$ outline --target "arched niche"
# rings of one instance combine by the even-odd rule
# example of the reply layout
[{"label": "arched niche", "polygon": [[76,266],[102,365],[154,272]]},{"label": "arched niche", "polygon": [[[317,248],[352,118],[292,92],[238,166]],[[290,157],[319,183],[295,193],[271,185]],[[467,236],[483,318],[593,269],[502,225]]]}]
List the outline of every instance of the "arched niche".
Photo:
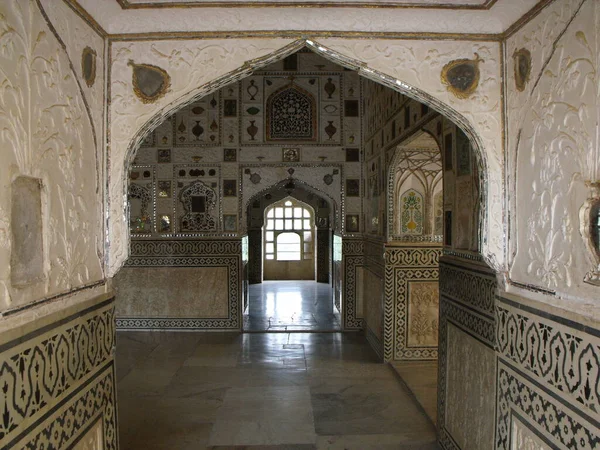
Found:
[{"label": "arched niche", "polygon": [[388,208],[387,238],[391,241],[442,242],[442,233],[436,235],[436,214],[435,201],[443,191],[443,176],[442,157],[438,143],[430,133],[422,131],[410,140],[402,143],[397,147],[389,167],[387,200]]},{"label": "arched niche", "polygon": [[[242,39],[200,41],[120,42],[114,45],[111,71],[110,126],[109,133],[110,161],[108,178],[108,276],[114,275],[127,258],[129,237],[126,211],[127,173],[140,143],[148,132],[174,111],[232,82],[250,75],[253,71],[283,58],[305,46],[324,57],[363,76],[403,93],[438,111],[461,127],[472,142],[481,182],[480,190],[482,200],[480,232],[483,256],[492,267],[500,268],[504,262],[502,150],[500,97],[501,71],[495,44],[451,41],[403,41],[336,39],[331,38],[317,42],[311,39],[292,41],[284,39],[252,40]],[[453,97],[439,77],[444,64],[461,56],[472,57],[475,51],[486,61],[481,67],[483,80],[476,93],[466,100]],[[151,54],[153,61],[171,76],[171,89],[153,104],[144,104],[134,96],[129,61],[144,62]],[[436,58],[421,58],[428,52],[436,52]],[[177,56],[173,53],[190,55],[189,61]]]},{"label": "arched niche", "polygon": [[265,210],[275,203],[290,197],[312,208],[316,227],[316,281],[321,282],[329,282],[331,269],[331,233],[339,219],[337,212],[337,206],[334,200],[311,186],[299,180],[293,178],[289,178],[280,181],[249,198],[244,207],[246,211],[249,246],[249,268],[248,279],[251,284],[262,282],[263,240],[263,229],[265,217]]}]

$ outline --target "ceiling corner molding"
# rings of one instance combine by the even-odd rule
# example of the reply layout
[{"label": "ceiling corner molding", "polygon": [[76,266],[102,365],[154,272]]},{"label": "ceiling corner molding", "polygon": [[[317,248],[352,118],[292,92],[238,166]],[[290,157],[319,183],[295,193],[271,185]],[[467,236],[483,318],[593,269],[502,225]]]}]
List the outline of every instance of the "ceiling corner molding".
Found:
[{"label": "ceiling corner molding", "polygon": [[282,7],[287,8],[304,7],[327,8],[372,8],[437,9],[468,10],[490,10],[498,0],[486,0],[480,4],[456,4],[456,0],[447,0],[447,3],[418,3],[413,0],[391,0],[378,2],[350,0],[335,2],[319,0],[293,0],[289,1],[267,0],[234,0],[230,1],[216,0],[207,0],[149,1],[132,2],[128,0],[115,0],[123,10],[138,9],[188,8],[230,8],[234,7],[241,8],[261,8]]},{"label": "ceiling corner molding", "polygon": [[109,35],[105,29],[75,0],[63,0],[66,5],[68,6],[81,18],[102,38],[107,38]]},{"label": "ceiling corner molding", "polygon": [[556,0],[540,0],[539,2],[522,16],[506,30],[503,34],[503,40],[507,40],[509,38],[517,32],[533,19],[544,9]]}]

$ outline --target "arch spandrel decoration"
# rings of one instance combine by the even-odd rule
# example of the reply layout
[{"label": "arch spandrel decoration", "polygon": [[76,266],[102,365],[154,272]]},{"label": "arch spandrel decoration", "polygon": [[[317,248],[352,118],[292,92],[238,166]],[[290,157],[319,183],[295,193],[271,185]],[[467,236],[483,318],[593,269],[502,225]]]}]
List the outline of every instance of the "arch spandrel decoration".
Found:
[{"label": "arch spandrel decoration", "polygon": [[218,221],[213,215],[213,211],[216,206],[216,194],[212,189],[200,181],[196,181],[180,192],[180,200],[185,210],[185,214],[180,219],[179,226],[181,232],[195,231],[216,231]]},{"label": "arch spandrel decoration", "polygon": [[267,101],[267,106],[266,141],[315,141],[317,138],[317,121],[316,102],[314,98],[311,94],[299,87],[292,84],[280,89],[270,95]]},{"label": "arch spandrel decoration", "polygon": [[[108,276],[114,275],[127,258],[129,237],[124,214],[126,207],[123,194],[127,192],[127,171],[142,140],[148,132],[176,110],[202,97],[246,76],[305,47],[326,58],[363,76],[407,95],[438,111],[461,127],[473,143],[480,177],[482,203],[480,226],[481,244],[484,258],[494,269],[503,267],[505,255],[505,237],[503,221],[503,164],[500,97],[501,77],[499,44],[484,42],[410,40],[402,41],[379,39],[366,40],[342,38],[324,38],[319,42],[309,39],[292,40],[275,38],[263,40],[249,39],[211,40],[193,40],[122,42],[114,43],[110,104],[112,121],[110,125],[111,169],[109,176],[109,231],[111,246],[108,250]],[[165,96],[149,107],[131,99],[130,70],[127,66],[127,60],[155,51],[161,65],[172,77],[172,88]],[[439,74],[444,64],[460,55],[472,55],[475,50],[485,61],[477,94],[466,100],[456,100],[440,81]],[[185,64],[170,56],[175,46],[180,51],[187,51],[196,56]],[[221,55],[220,64],[206,67],[206,57],[210,54],[213,61]],[[415,55],[434,54],[436,58],[420,58]]]}]

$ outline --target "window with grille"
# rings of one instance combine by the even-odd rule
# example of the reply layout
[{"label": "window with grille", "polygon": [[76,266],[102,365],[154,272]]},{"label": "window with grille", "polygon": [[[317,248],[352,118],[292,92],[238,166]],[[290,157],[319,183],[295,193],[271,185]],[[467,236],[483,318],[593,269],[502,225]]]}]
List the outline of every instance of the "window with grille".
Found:
[{"label": "window with grille", "polygon": [[298,202],[288,199],[273,205],[267,212],[264,231],[265,253],[266,260],[289,261],[296,261],[312,259],[314,250],[314,224],[313,213]]}]

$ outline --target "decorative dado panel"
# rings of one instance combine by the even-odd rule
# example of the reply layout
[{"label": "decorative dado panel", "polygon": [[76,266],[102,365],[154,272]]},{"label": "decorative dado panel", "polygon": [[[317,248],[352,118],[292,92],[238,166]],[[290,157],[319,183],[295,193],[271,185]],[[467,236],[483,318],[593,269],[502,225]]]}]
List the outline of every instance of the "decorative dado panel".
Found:
[{"label": "decorative dado panel", "polygon": [[364,241],[357,239],[343,239],[342,244],[343,289],[343,308],[345,308],[344,323],[344,330],[362,329],[363,325],[363,319],[358,318],[356,309],[357,305],[357,268],[364,266],[365,261],[364,254]]},{"label": "decorative dado panel", "polygon": [[227,269],[228,300],[227,311],[227,318],[200,318],[191,316],[183,318],[169,317],[140,317],[116,318],[117,329],[240,329],[240,323],[241,276],[242,264],[242,245],[241,240],[179,240],[161,241],[139,240],[132,242],[132,255],[126,262],[126,267],[171,267],[175,270],[179,267],[223,267]]},{"label": "decorative dado panel", "polygon": [[98,303],[29,333],[4,342],[0,346],[0,387],[0,409],[3,413],[0,423],[0,448],[68,448],[88,431],[96,420],[102,420],[104,434],[103,439],[106,450],[117,450],[117,434],[114,362],[113,358],[115,343],[114,314],[114,298],[100,299]]},{"label": "decorative dado panel", "polygon": [[144,241],[134,240],[131,244],[131,257],[137,257],[150,256],[155,257],[166,256],[215,255],[236,255],[241,254],[242,246],[240,240],[175,240],[163,241],[159,240],[155,241],[145,240]]},{"label": "decorative dado panel", "polygon": [[437,346],[429,344],[433,340],[437,345],[438,326],[438,295],[439,258],[441,254],[441,248],[422,248],[414,247],[410,248],[389,247],[385,249],[384,351],[385,361],[396,360],[428,360],[437,358]]},{"label": "decorative dado panel", "polygon": [[[460,377],[448,380],[449,358],[456,358],[457,354],[449,355],[448,330],[451,325],[456,336],[460,333],[465,334],[482,355],[494,351],[496,326],[494,309],[496,290],[496,280],[494,272],[482,263],[462,261],[452,257],[442,256],[440,260],[440,315],[438,353],[438,430],[439,442],[445,450],[461,448],[447,428],[447,416],[455,413],[447,409],[447,395],[458,387],[447,383],[460,383]],[[469,376],[488,377],[489,372],[478,374],[477,370],[489,370],[489,361],[479,369],[466,365],[464,370],[469,370]],[[487,361],[489,357],[481,356]],[[465,364],[470,358],[465,358]]]},{"label": "decorative dado panel", "polygon": [[557,316],[499,297],[496,309],[497,318],[496,345],[500,363],[498,371],[498,404],[496,441],[498,449],[514,448],[511,443],[515,438],[511,433],[511,417],[517,415],[532,432],[553,448],[568,448],[588,449],[600,447],[600,332],[583,324]]}]

